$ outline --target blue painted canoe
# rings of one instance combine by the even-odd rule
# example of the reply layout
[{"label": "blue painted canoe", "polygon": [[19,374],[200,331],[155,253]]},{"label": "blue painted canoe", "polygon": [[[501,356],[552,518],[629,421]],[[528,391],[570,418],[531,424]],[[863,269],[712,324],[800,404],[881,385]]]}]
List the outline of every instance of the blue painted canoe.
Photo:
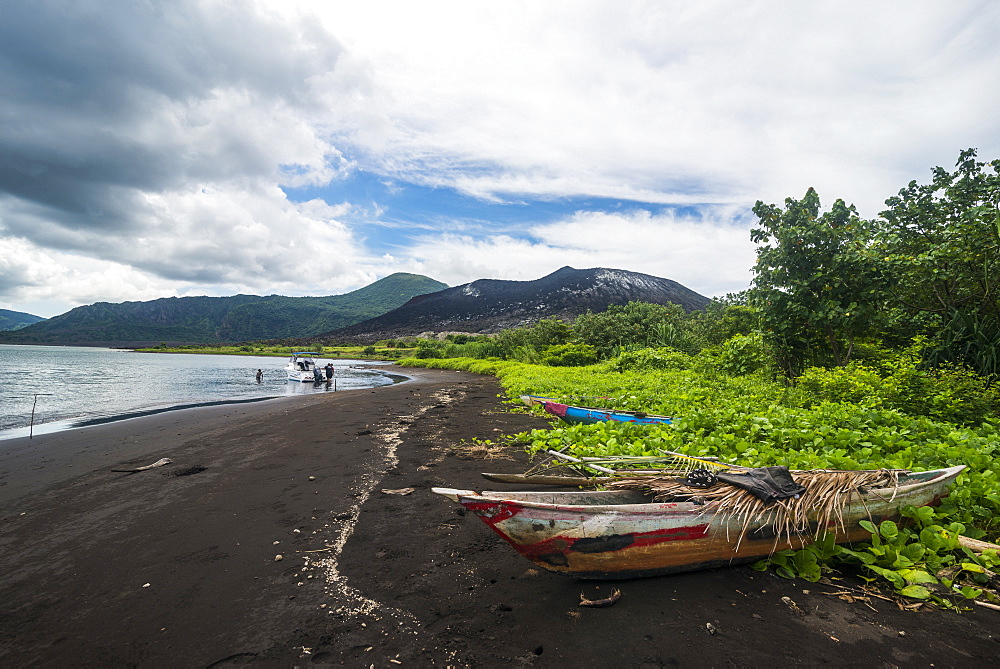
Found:
[{"label": "blue painted canoe", "polygon": [[520,397],[528,406],[539,405],[547,412],[570,424],[592,424],[602,422],[617,422],[647,424],[669,424],[673,422],[673,417],[613,409],[582,407],[560,403],[550,398],[529,395],[525,395]]}]

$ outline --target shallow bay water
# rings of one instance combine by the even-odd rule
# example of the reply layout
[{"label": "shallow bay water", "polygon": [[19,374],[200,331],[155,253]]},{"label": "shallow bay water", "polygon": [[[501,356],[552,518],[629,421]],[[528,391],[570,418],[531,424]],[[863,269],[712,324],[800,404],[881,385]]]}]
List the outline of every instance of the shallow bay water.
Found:
[{"label": "shallow bay water", "polygon": [[[379,369],[380,365],[369,361],[330,359],[335,368],[335,384],[318,384],[287,381],[284,368],[287,358],[279,357],[141,353],[127,350],[79,347],[0,345],[0,439],[27,436],[30,428],[36,434],[185,406],[225,402],[254,401],[273,397],[381,386],[393,383],[393,377]],[[255,376],[258,369],[263,370],[263,381],[257,384]],[[385,372],[392,368],[384,364]]]}]

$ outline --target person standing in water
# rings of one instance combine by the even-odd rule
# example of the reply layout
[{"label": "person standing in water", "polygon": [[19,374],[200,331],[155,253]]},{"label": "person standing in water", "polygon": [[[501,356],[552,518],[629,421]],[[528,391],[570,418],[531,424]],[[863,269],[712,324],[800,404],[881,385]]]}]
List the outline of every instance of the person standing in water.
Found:
[{"label": "person standing in water", "polygon": [[332,363],[328,363],[325,367],[325,371],[326,377],[327,382],[331,381],[334,371],[334,367]]},{"label": "person standing in water", "polygon": [[256,373],[256,381],[258,384],[262,383],[263,375],[262,369],[258,369]]}]

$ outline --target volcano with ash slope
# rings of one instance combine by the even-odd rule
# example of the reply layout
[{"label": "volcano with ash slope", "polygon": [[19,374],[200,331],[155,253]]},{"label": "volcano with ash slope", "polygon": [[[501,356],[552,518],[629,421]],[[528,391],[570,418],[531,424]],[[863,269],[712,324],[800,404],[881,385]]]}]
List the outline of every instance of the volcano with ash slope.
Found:
[{"label": "volcano with ash slope", "polygon": [[567,266],[537,280],[521,281],[482,279],[466,284],[414,297],[402,306],[377,317],[312,338],[371,343],[380,340],[416,335],[425,332],[443,332],[494,333],[504,329],[528,325],[544,318],[572,319],[586,311],[601,312],[611,305],[623,305],[633,301],[663,304],[676,303],[688,311],[704,308],[711,300],[674,281],[645,274],[617,269],[597,268],[579,270]]}]

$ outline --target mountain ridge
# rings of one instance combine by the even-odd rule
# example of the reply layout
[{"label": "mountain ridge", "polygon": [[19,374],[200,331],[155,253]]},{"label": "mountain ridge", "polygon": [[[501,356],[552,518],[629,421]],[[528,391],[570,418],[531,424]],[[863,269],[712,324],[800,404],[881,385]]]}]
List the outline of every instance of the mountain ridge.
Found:
[{"label": "mountain ridge", "polygon": [[154,345],[163,342],[174,344],[211,344],[308,336],[368,319],[404,304],[415,295],[438,290],[448,285],[425,276],[406,273],[395,273],[352,292],[322,297],[301,297],[240,295],[221,297],[175,297],[117,303],[100,302],[75,308],[65,313],[14,331],[0,332],[0,343],[97,345],[132,347]]},{"label": "mountain ridge", "polygon": [[45,318],[24,312],[2,309],[0,309],[0,332],[7,331],[16,330],[35,323],[46,320]]},{"label": "mountain ridge", "polygon": [[565,266],[539,279],[528,281],[484,279],[412,297],[407,303],[380,316],[310,338],[372,343],[377,340],[411,336],[426,332],[456,331],[476,333],[492,333],[506,328],[523,326],[544,318],[572,319],[587,311],[602,311],[612,304],[625,304],[632,301],[678,304],[688,311],[703,308],[710,300],[675,281],[631,271],[607,268],[577,269]]}]

